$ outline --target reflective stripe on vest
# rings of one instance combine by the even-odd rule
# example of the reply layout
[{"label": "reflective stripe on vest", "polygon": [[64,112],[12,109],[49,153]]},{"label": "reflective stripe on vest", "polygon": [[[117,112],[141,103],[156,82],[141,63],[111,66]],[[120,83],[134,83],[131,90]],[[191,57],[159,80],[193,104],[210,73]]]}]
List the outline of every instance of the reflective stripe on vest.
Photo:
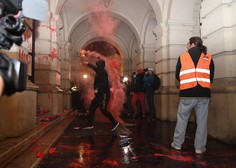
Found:
[{"label": "reflective stripe on vest", "polygon": [[202,87],[209,88],[211,87],[210,76],[210,68],[209,70],[211,59],[211,55],[207,54],[205,55],[202,53],[200,57],[196,68],[188,52],[186,53],[185,53],[180,56],[181,66],[180,75],[179,73],[180,79],[180,90],[182,90],[191,88],[195,87],[198,82]]}]

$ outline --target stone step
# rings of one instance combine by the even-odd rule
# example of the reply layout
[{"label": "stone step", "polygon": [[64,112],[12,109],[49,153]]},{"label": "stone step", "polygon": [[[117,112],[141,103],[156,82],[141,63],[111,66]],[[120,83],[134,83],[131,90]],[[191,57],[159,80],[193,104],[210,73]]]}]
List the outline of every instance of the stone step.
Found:
[{"label": "stone step", "polygon": [[[30,132],[25,135],[15,138],[7,138],[7,139],[0,142],[0,167],[6,167],[6,165],[9,167],[19,165],[24,166],[16,162],[22,161],[26,161],[29,159],[28,157],[22,158],[23,154],[28,152],[27,151],[31,152],[31,155],[33,155],[31,160],[32,164],[38,160],[37,155],[34,151],[29,151],[30,148],[48,134],[59,125],[64,125],[57,132],[57,137],[55,134],[51,139],[52,142],[47,144],[47,146],[52,145],[53,142],[59,137],[74,118],[76,116],[70,111],[64,111],[62,114],[53,120],[49,122],[48,121],[40,122],[39,122],[34,130]],[[44,151],[50,147],[45,147]],[[29,165],[25,167],[23,168],[29,167]],[[27,163],[24,164],[28,164],[28,161]]]}]

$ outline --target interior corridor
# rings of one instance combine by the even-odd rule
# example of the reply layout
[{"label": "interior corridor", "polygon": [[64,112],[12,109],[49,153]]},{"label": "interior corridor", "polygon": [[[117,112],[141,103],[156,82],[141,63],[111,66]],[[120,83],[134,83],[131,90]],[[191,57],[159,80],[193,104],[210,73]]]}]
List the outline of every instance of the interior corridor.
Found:
[{"label": "interior corridor", "polygon": [[[203,155],[195,155],[193,146],[195,125],[194,123],[189,123],[186,136],[186,140],[182,148],[182,151],[177,151],[170,147],[175,126],[175,122],[166,122],[158,120],[152,122],[148,122],[142,118],[132,118],[127,116],[123,116],[125,123],[119,126],[116,131],[112,132],[110,130],[110,123],[95,122],[95,128],[91,130],[82,130],[84,129],[74,130],[73,128],[78,125],[82,126],[86,121],[84,117],[79,117],[74,114],[70,114],[73,118],[57,140],[56,136],[57,132],[54,130],[50,131],[50,136],[43,137],[39,142],[35,143],[32,147],[9,164],[6,168],[26,168],[30,167],[45,168],[122,168],[142,168],[140,167],[151,168],[157,167],[166,168],[207,168],[233,168],[236,164],[236,146],[225,144],[208,137],[207,150]],[[54,143],[50,146],[48,146],[46,151],[43,151],[44,146],[53,139]],[[61,126],[66,124],[62,122]]]}]

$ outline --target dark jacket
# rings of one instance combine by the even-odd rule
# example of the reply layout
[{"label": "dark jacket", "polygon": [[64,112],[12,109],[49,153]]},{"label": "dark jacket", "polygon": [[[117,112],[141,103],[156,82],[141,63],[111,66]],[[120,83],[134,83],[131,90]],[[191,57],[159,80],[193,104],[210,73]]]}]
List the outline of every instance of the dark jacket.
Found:
[{"label": "dark jacket", "polygon": [[137,75],[132,77],[131,86],[131,92],[144,92],[144,83],[143,81],[144,73],[137,73]]},{"label": "dark jacket", "polygon": [[[211,90],[208,88],[204,88],[198,84],[197,85],[196,87],[184,90],[180,90],[179,96],[182,97],[211,97]],[[197,64],[201,54],[201,52],[200,48],[196,47],[194,47],[188,50],[188,51],[194,63],[195,67],[196,67]],[[214,77],[214,64],[213,59],[211,59],[210,68],[210,78],[212,84]],[[179,82],[180,80],[179,75],[181,67],[180,56],[179,58],[176,67],[176,78]]]},{"label": "dark jacket", "polygon": [[94,80],[94,87],[95,91],[97,88],[99,94],[100,93],[110,93],[110,89],[108,77],[107,71],[105,69],[105,61],[102,60],[98,60],[100,61],[96,62],[96,66],[92,65],[93,64],[88,64],[88,67],[92,69],[96,72]]},{"label": "dark jacket", "polygon": [[145,91],[147,93],[154,93],[153,85],[154,81],[154,75],[152,74],[153,75],[145,74],[143,79],[144,83]]}]

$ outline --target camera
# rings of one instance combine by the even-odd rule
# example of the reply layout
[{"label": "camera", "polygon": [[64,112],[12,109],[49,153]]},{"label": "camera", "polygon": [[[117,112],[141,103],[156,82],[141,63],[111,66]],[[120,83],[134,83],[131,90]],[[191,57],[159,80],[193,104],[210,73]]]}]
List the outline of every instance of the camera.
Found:
[{"label": "camera", "polygon": [[25,90],[26,89],[27,77],[27,65],[24,61],[13,59],[8,58],[7,56],[1,53],[0,56],[0,74],[4,81],[5,86],[4,93],[9,96],[10,95],[16,92],[20,92]]},{"label": "camera", "polygon": [[[20,46],[23,41],[23,34],[27,27],[24,25],[23,18],[25,17],[41,21],[46,19],[48,15],[48,2],[45,0],[0,0],[0,49],[10,50],[13,44]],[[2,53],[0,53],[0,75],[4,81],[4,93],[8,96],[16,92],[20,92],[26,90],[27,76],[27,63],[23,61],[10,58]]]},{"label": "camera", "polygon": [[[15,16],[18,12],[22,10],[22,0],[0,0],[0,49],[10,50],[10,49],[14,43],[19,46],[21,45],[23,41],[23,37],[22,36],[26,28],[24,24],[23,23],[23,19],[21,18],[16,18]],[[24,61],[13,59],[10,58],[2,53],[0,53],[0,74],[4,81],[4,93],[9,96],[10,95],[16,92],[25,90],[26,89],[27,77],[27,65]]]}]

